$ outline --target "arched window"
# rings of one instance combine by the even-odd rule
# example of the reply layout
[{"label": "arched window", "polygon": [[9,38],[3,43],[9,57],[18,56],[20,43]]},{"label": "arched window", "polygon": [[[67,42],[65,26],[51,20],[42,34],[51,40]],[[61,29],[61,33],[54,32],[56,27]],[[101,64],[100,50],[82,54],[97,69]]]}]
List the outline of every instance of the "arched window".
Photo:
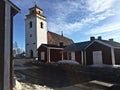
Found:
[{"label": "arched window", "polygon": [[40,25],[41,28],[43,28],[43,22],[41,22]]},{"label": "arched window", "polygon": [[31,29],[32,27],[32,21],[30,21],[29,26]]}]

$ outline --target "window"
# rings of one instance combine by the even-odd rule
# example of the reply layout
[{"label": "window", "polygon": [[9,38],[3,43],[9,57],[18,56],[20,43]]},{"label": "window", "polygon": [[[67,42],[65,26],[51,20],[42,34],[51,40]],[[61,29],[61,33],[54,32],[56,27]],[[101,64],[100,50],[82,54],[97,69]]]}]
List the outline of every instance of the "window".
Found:
[{"label": "window", "polygon": [[40,25],[41,28],[43,28],[43,22],[41,22]]},{"label": "window", "polygon": [[32,21],[30,21],[29,26],[31,29],[32,27]]},{"label": "window", "polygon": [[75,60],[75,52],[68,52],[68,59],[71,60]]},{"label": "window", "polygon": [[30,37],[32,37],[32,34],[30,34]]},{"label": "window", "polygon": [[40,11],[37,12],[40,14]]},{"label": "window", "polygon": [[34,13],[34,10],[32,10],[32,13]]},{"label": "window", "polygon": [[45,60],[45,52],[41,52],[41,60]]}]

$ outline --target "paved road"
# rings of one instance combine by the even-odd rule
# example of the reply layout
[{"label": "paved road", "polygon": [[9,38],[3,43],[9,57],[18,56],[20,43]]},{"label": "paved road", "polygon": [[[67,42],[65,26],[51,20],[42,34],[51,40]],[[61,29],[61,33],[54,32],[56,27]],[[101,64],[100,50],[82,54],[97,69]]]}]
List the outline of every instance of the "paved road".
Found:
[{"label": "paved road", "polygon": [[[120,89],[116,89],[116,88],[120,88],[111,84],[109,84],[105,82],[104,84],[100,84],[100,82],[99,81],[95,82],[91,82],[91,81],[95,81],[91,79],[90,76],[87,75],[82,73],[81,74],[78,81],[76,78],[77,77],[71,77],[70,73],[67,72],[63,69],[65,68],[61,68],[56,66],[46,65],[36,66],[30,63],[28,64],[25,63],[27,62],[23,62],[19,61],[22,63],[18,63],[19,62],[18,60],[16,64],[15,62],[15,68],[18,68],[16,69],[15,70],[15,74],[16,74],[19,81],[27,83],[42,85],[44,86],[44,85],[54,89],[55,90],[120,90]],[[18,65],[20,64],[20,66]],[[22,75],[22,79],[21,77]],[[104,85],[105,84],[107,85]]]}]

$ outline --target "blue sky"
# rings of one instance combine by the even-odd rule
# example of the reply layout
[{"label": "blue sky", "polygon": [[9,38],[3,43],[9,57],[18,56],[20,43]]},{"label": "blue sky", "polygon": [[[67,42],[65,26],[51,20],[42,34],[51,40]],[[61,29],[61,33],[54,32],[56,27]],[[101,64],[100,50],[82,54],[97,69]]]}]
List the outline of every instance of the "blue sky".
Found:
[{"label": "blue sky", "polygon": [[[97,38],[98,36],[102,36],[103,39],[108,39],[112,38],[116,41],[120,42],[120,10],[119,8],[120,4],[120,0],[37,0],[37,4],[44,12],[44,16],[46,16],[48,24],[48,26],[47,27],[49,31],[57,32],[55,33],[61,34],[61,31],[63,31],[64,35],[74,40],[74,42],[80,42],[88,40],[91,36],[95,36]],[[19,47],[24,48],[25,46],[25,14],[26,16],[29,12],[29,8],[30,8],[34,6],[34,0],[10,0],[21,9],[21,13],[16,15],[14,18],[14,41],[16,41],[17,42]]]}]

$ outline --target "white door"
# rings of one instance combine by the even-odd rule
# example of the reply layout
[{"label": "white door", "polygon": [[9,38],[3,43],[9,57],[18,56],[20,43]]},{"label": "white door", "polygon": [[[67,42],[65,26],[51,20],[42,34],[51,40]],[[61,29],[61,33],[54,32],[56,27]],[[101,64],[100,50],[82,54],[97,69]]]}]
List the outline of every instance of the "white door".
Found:
[{"label": "white door", "polygon": [[75,52],[71,52],[71,60],[75,60]]},{"label": "white door", "polygon": [[45,52],[41,52],[41,60],[45,60]]},{"label": "white door", "polygon": [[93,51],[93,64],[102,64],[102,51]]}]

